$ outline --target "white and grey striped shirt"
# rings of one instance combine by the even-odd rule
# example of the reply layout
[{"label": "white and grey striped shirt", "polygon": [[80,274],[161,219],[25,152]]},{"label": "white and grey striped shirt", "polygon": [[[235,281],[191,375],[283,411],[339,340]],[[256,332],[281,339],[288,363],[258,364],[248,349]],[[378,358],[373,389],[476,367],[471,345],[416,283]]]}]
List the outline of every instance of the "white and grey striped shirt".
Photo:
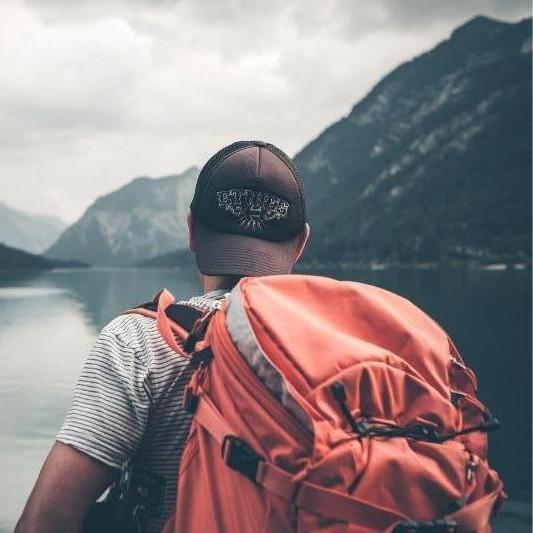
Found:
[{"label": "white and grey striped shirt", "polygon": [[[171,514],[176,497],[176,484],[179,463],[190,427],[191,417],[182,407],[184,388],[193,372],[188,359],[181,357],[169,348],[161,336],[153,319],[135,314],[118,316],[104,328],[88,356],[76,386],[73,402],[57,437],[58,441],[71,446],[107,465],[118,468],[128,460],[164,478],[164,495],[161,515],[150,520],[148,532],[160,531],[166,518]],[[218,306],[226,291],[220,290],[192,299],[188,302],[207,311]]]}]

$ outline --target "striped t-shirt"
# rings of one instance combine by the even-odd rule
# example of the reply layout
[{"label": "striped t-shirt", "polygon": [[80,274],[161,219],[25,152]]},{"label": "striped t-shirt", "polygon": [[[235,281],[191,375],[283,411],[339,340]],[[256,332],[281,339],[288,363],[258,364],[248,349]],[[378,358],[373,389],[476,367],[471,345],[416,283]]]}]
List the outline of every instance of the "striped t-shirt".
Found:
[{"label": "striped t-shirt", "polygon": [[[75,448],[107,465],[118,468],[128,461],[164,478],[163,506],[159,517],[150,518],[148,532],[160,531],[166,518],[171,514],[176,497],[176,484],[179,463],[190,427],[191,415],[182,408],[184,389],[193,371],[188,359],[180,356],[170,349],[161,336],[153,319],[135,314],[118,316],[104,328],[88,356],[77,383],[73,401],[56,440]],[[226,291],[218,290],[189,300],[190,304],[208,310],[218,307]]]}]

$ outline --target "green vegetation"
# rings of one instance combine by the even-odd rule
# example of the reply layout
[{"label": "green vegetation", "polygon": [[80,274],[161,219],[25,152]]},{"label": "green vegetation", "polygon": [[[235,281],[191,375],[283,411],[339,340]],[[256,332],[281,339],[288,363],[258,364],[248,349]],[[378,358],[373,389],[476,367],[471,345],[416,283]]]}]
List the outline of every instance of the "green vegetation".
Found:
[{"label": "green vegetation", "polygon": [[66,261],[47,258],[4,245],[3,243],[0,243],[0,270],[44,270],[56,268],[81,268],[89,266],[85,263],[74,261]]},{"label": "green vegetation", "polygon": [[385,78],[343,119],[330,127],[296,157],[309,196],[309,212],[313,233],[305,258],[308,262],[327,263],[338,260],[364,263],[531,262],[531,72],[530,19],[513,25],[479,17],[456,30],[450,38],[429,52],[401,66]]}]

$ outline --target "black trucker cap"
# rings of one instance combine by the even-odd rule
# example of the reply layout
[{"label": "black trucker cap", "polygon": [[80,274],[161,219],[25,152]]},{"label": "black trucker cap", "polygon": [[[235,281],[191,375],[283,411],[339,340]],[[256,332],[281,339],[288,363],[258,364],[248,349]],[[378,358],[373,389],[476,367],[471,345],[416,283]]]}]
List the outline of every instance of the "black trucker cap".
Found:
[{"label": "black trucker cap", "polygon": [[222,149],[209,159],[200,173],[191,205],[191,212],[195,220],[196,236],[196,262],[201,273],[208,275],[235,275],[252,276],[288,273],[294,263],[295,239],[305,228],[306,217],[303,190],[296,167],[289,157],[276,146],[260,141],[238,141]]}]

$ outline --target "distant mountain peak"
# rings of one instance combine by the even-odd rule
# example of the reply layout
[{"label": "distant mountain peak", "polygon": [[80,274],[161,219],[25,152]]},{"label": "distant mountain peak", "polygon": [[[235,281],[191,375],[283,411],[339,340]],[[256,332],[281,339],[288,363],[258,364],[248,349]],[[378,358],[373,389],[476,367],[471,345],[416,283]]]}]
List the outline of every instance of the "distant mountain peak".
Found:
[{"label": "distant mountain peak", "polygon": [[144,176],[133,177],[128,183],[127,186],[132,186],[135,184],[142,183],[146,182],[153,181],[154,177]]},{"label": "distant mountain peak", "polygon": [[512,23],[499,20],[483,15],[479,15],[470,19],[463,24],[459,26],[452,32],[451,37],[458,37],[466,33],[481,31],[485,31],[489,29],[498,28],[511,25]]},{"label": "distant mountain peak", "polygon": [[140,184],[148,182],[158,181],[165,180],[180,179],[185,177],[191,174],[195,174],[199,173],[198,167],[193,165],[189,167],[182,172],[178,174],[170,174],[156,177],[150,176],[138,176],[131,179],[125,186],[131,186],[135,184]]},{"label": "distant mountain peak", "polygon": [[453,32],[452,36],[429,51],[398,67],[385,77],[359,102],[354,105],[349,115],[330,126],[295,157],[307,191],[310,222],[313,228],[306,257],[323,262],[329,260],[411,262],[450,260],[529,260],[531,249],[531,70],[531,18],[513,24],[484,17],[475,17]]},{"label": "distant mountain peak", "polygon": [[[527,27],[531,28],[531,17],[520,20],[515,22],[503,21],[480,15],[469,20],[452,32],[449,40],[462,46],[474,46],[474,51],[477,45],[483,44],[485,47],[488,43],[490,49],[506,48],[505,43],[506,39],[510,37],[512,40],[513,28],[522,27]],[[498,42],[501,38],[503,42]]]},{"label": "distant mountain peak", "polygon": [[40,253],[47,249],[55,240],[65,228],[67,224],[57,216],[38,214],[13,208],[0,200],[0,242],[4,242],[8,245],[17,248],[33,253]]},{"label": "distant mountain peak", "polygon": [[47,252],[48,256],[63,259],[74,259],[97,265],[124,265],[133,264],[171,251],[180,246],[185,246],[188,238],[186,218],[198,172],[197,167],[190,167],[182,173],[158,178],[137,177],[118,189],[98,198],[85,212],[82,217],[65,231],[57,241]]}]

